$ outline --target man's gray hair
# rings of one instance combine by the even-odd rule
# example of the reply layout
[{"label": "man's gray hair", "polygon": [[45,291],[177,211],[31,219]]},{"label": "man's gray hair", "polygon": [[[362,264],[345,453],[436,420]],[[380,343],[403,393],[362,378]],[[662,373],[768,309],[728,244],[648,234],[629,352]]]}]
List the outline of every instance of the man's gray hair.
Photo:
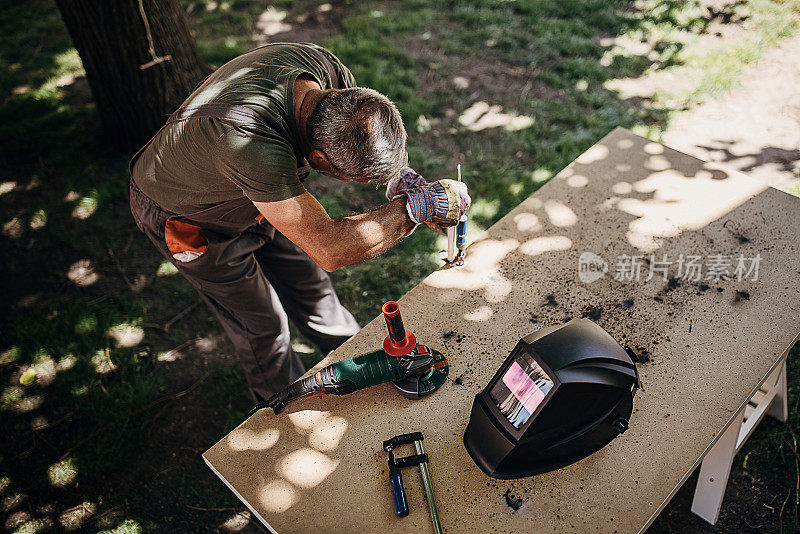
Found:
[{"label": "man's gray hair", "polygon": [[336,170],[348,176],[364,176],[384,184],[399,173],[408,162],[405,147],[407,135],[400,114],[394,104],[385,96],[372,89],[357,87],[348,89],[327,91],[312,113],[307,124],[308,137],[312,147],[322,150]]}]

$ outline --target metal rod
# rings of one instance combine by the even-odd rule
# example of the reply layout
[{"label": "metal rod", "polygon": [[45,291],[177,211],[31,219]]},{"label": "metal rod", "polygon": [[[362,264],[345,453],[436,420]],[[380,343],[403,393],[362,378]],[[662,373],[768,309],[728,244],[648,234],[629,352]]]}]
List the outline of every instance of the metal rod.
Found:
[{"label": "metal rod", "polygon": [[[442,526],[441,525],[433,491],[432,483],[426,462],[419,463],[425,493],[433,522],[434,528],[436,534],[443,534]],[[422,441],[416,441],[414,442],[417,454],[424,454],[422,443]]]},{"label": "metal rod", "polygon": [[[459,267],[464,265],[464,258],[465,240],[466,228],[468,219],[465,213],[460,218],[456,228],[455,244],[456,250],[454,260],[455,265]],[[461,182],[461,166],[459,163],[457,167],[458,175],[458,181]]]},{"label": "metal rod", "polygon": [[448,245],[447,254],[447,259],[448,263],[452,263],[454,261],[456,252],[455,253],[456,230],[456,226],[452,226],[447,228],[447,247]]},{"label": "metal rod", "polygon": [[[457,235],[456,230],[456,225],[451,227],[447,228],[447,262],[451,263],[455,260],[456,256],[456,239]],[[461,182],[461,166],[459,163],[457,166],[457,171],[458,181]]]}]

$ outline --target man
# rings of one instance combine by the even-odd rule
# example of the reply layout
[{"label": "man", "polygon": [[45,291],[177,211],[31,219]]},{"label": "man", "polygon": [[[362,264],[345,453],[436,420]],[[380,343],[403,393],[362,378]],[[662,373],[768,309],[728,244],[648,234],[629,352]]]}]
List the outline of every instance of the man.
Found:
[{"label": "man", "polygon": [[[471,203],[464,184],[450,180],[429,183],[407,167],[406,134],[399,112],[387,98],[374,91],[356,87],[352,74],[332,53],[316,45],[278,43],[256,49],[226,63],[200,85],[132,161],[131,209],[138,226],[196,289],[217,316],[239,354],[253,398],[261,403],[306,371],[290,344],[288,318],[326,354],[358,331],[360,326],[339,302],[326,272],[382,254],[422,222],[437,230],[455,224]],[[333,220],[302,184],[310,168],[341,180],[387,184],[388,204],[374,211]]]}]

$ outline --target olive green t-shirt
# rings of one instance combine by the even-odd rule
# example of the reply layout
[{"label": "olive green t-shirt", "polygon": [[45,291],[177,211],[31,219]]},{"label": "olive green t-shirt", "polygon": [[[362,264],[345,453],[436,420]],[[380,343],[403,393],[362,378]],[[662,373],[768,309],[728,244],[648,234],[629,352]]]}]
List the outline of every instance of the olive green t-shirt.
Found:
[{"label": "olive green t-shirt", "polygon": [[[182,107],[210,103],[238,104],[258,112],[264,124],[243,123],[227,119],[198,117],[172,123],[163,128],[143,151],[133,166],[133,179],[139,188],[165,210],[184,215],[193,213],[214,205],[246,196],[253,201],[266,202],[284,200],[301,194],[305,191],[302,181],[309,171],[300,148],[300,139],[295,120],[292,91],[295,80],[301,75],[308,75],[324,89],[355,87],[355,81],[351,73],[332,53],[316,45],[279,43],[253,50],[226,63],[205,80],[183,103]],[[338,78],[333,80],[317,53],[325,54]]]}]

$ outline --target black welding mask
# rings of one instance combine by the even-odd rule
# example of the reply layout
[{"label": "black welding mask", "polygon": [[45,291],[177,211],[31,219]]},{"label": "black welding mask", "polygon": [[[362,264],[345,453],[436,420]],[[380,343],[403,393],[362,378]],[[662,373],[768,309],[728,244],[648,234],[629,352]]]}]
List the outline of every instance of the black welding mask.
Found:
[{"label": "black welding mask", "polygon": [[484,390],[476,396],[464,437],[465,447],[479,468],[492,478],[511,479],[535,475],[569,465],[597,451],[627,429],[632,410],[634,393],[640,384],[635,364],[628,353],[603,329],[588,319],[575,319],[563,325],[544,328],[521,339]]}]

